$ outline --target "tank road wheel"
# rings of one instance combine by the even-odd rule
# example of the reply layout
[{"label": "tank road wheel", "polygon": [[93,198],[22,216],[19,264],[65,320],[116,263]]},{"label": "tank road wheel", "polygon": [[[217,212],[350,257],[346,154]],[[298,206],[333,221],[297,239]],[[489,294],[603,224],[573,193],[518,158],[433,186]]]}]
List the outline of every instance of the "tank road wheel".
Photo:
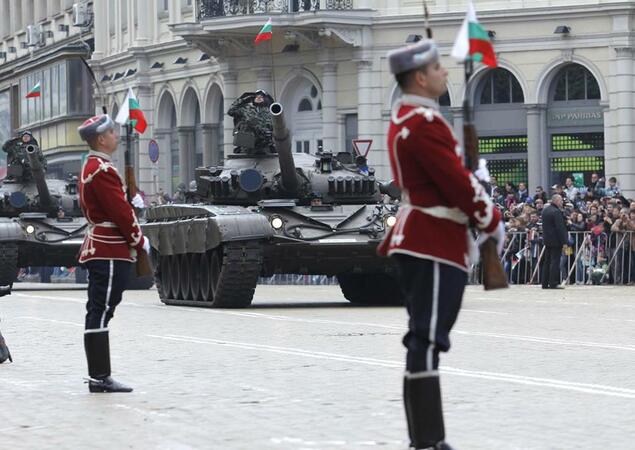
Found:
[{"label": "tank road wheel", "polygon": [[359,274],[346,273],[337,276],[342,292],[346,299],[355,304],[374,305],[383,305],[392,306],[403,305],[404,300],[401,288],[396,279],[386,274],[369,273]]},{"label": "tank road wheel", "polygon": [[16,278],[18,270],[17,264],[18,258],[18,249],[16,244],[12,243],[2,243],[0,246],[0,296],[6,295],[10,294],[13,283]]},{"label": "tank road wheel", "polygon": [[192,300],[191,293],[190,273],[192,269],[190,262],[190,254],[183,254],[179,256],[180,264],[180,298],[184,300]]},{"label": "tank road wheel", "polygon": [[180,255],[171,255],[169,264],[170,266],[170,275],[171,281],[170,298],[174,300],[178,300],[180,295]]},{"label": "tank road wheel", "polygon": [[189,282],[190,286],[191,300],[198,301],[200,297],[200,266],[201,254],[197,253],[188,254],[189,266]]},{"label": "tank road wheel", "polygon": [[262,260],[260,244],[251,240],[244,242],[232,242],[216,248],[211,253],[210,269],[213,297],[207,306],[213,307],[236,308],[250,306],[261,269]]},{"label": "tank road wheel", "polygon": [[199,276],[199,295],[197,299],[204,302],[211,302],[213,298],[212,283],[211,284],[210,254],[214,252],[207,252],[200,255],[198,270]]},{"label": "tank road wheel", "polygon": [[160,255],[158,258],[158,264],[154,267],[156,267],[155,274],[155,281],[160,298],[161,301],[165,303],[171,298],[171,283],[169,259],[170,257],[166,255]]}]

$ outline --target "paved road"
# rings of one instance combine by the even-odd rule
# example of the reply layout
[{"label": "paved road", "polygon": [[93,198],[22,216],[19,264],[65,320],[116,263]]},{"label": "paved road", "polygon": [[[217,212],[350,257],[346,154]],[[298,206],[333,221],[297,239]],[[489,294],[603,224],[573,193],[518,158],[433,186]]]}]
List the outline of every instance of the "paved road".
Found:
[{"label": "paved road", "polygon": [[[276,449],[407,449],[400,391],[404,351],[400,344],[406,317],[402,308],[370,308],[349,306],[336,287],[260,286],[253,307],[246,310],[215,310],[169,307],[160,304],[155,291],[128,292],[111,325],[114,375],[137,388],[133,394],[104,395],[88,393],[81,380],[86,371],[82,345],[84,292],[79,290],[21,290],[0,300],[1,326],[17,362],[0,366],[0,448],[13,449]],[[533,287],[516,287],[504,292],[485,293],[478,287],[470,287],[453,336],[454,351],[441,360],[448,440],[460,450],[490,449],[632,449],[635,426],[635,290],[631,287],[572,287],[564,291],[546,291]]]}]

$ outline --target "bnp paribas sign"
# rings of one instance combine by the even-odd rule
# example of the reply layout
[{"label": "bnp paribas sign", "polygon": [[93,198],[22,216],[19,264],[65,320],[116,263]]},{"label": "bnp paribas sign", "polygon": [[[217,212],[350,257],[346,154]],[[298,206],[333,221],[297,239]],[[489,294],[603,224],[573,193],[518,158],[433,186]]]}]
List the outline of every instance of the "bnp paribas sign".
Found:
[{"label": "bnp paribas sign", "polygon": [[596,106],[590,106],[588,107],[574,107],[552,108],[548,109],[548,127],[576,126],[603,125],[603,111],[602,107]]}]

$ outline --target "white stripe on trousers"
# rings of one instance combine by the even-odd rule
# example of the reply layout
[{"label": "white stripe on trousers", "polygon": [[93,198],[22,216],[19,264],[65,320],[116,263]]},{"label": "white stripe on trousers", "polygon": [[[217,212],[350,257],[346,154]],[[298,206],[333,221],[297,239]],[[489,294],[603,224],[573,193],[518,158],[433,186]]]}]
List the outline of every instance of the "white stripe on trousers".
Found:
[{"label": "white stripe on trousers", "polygon": [[436,333],[438,317],[439,289],[439,280],[440,276],[439,269],[439,262],[433,262],[433,283],[432,304],[432,308],[430,321],[429,338],[430,343],[427,350],[426,361],[426,369],[429,371],[433,370],[433,361],[434,349],[436,345]]},{"label": "white stripe on trousers", "polygon": [[104,312],[103,311],[100,323],[100,328],[104,328],[104,324],[106,315],[110,308],[110,299],[112,287],[113,278],[114,270],[114,262],[111,258],[109,266],[109,278],[106,296]]}]

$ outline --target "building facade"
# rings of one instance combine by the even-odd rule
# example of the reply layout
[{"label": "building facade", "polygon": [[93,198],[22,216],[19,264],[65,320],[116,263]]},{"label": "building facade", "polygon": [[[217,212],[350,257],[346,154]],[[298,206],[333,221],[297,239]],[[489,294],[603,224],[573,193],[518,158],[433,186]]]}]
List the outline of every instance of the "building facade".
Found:
[{"label": "building facade", "polygon": [[[220,164],[225,153],[232,151],[232,121],[224,113],[242,92],[265,89],[284,105],[296,152],[352,151],[352,139],[373,139],[369,159],[381,179],[390,177],[385,141],[391,107],[400,93],[387,67],[386,52],[404,43],[410,35],[425,35],[422,2],[411,0],[115,0],[94,2],[94,50],[90,64],[96,75],[95,105],[116,113],[129,87],[133,88],[149,122],[148,130],[137,138],[134,159],[141,188],[151,196],[161,188],[173,193],[179,183],[192,181],[195,166]],[[448,57],[465,12],[465,0],[430,0],[431,25],[445,64],[449,69],[448,95],[441,99],[442,111],[461,135],[463,116],[461,105],[466,94],[474,105],[481,149],[498,181],[528,181],[531,190],[538,185],[548,186],[572,176],[584,184],[593,171],[617,178],[626,195],[635,197],[635,6],[632,1],[548,0],[474,1],[481,24],[491,32],[500,67],[494,71],[479,66],[466,93],[462,66]],[[255,46],[252,40],[269,16],[273,22],[273,40]],[[160,147],[158,162],[149,161],[148,148],[153,139]],[[4,105],[0,84],[0,109]]]},{"label": "building facade", "polygon": [[[74,25],[72,0],[0,0],[0,143],[25,130],[31,130],[47,156],[49,173],[60,178],[79,173],[82,155],[87,151],[75,130],[95,109],[93,98],[93,78],[85,60],[91,56],[93,49],[90,15],[86,14]],[[41,96],[27,99],[25,94],[39,83]],[[5,167],[5,154],[0,151],[0,166]]]}]

